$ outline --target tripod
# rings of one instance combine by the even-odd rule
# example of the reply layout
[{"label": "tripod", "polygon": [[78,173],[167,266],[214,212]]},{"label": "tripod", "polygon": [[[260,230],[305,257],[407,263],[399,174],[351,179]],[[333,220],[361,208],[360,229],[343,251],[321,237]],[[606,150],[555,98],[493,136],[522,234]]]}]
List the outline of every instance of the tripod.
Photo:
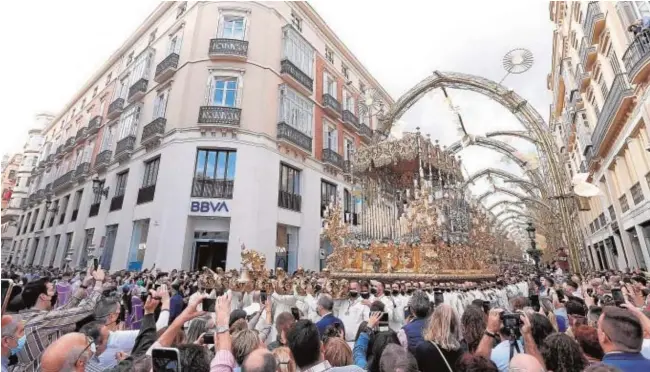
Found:
[{"label": "tripod", "polygon": [[510,361],[513,357],[516,349],[517,354],[521,353],[518,342],[517,341],[517,333],[514,329],[510,329],[509,344],[510,342],[509,353],[509,359]]}]

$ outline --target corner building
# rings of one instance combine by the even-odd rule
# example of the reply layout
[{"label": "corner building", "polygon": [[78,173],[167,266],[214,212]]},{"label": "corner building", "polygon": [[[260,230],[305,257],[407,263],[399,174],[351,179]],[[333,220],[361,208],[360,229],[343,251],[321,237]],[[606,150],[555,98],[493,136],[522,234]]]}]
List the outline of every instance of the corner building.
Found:
[{"label": "corner building", "polygon": [[580,221],[584,246],[582,258],[597,270],[650,267],[650,127],[650,91],[647,86],[650,79],[650,29],[631,31],[630,27],[650,15],[650,1],[620,1],[562,2],[549,3],[550,18],[557,25],[553,37],[553,54],[551,72],[548,77],[548,86],[553,94],[549,123],[555,134],[569,176],[579,173],[589,173],[589,181],[600,188],[601,194],[580,205],[575,217]]},{"label": "corner building", "polygon": [[320,232],[324,207],[335,196],[345,205],[346,220],[355,223],[360,217],[351,190],[348,159],[353,150],[368,143],[377,124],[359,105],[359,99],[369,90],[389,104],[393,100],[306,2],[163,2],[43,131],[46,141],[37,166],[24,215],[34,219],[34,230],[19,227],[16,246],[24,247],[26,254],[12,258],[15,263],[51,266],[85,266],[91,256],[99,257],[102,265],[113,270],[157,267],[164,268],[239,267],[241,245],[266,254],[268,267],[274,267],[276,250],[287,251],[289,271],[302,267],[318,270],[328,249],[321,251]]}]

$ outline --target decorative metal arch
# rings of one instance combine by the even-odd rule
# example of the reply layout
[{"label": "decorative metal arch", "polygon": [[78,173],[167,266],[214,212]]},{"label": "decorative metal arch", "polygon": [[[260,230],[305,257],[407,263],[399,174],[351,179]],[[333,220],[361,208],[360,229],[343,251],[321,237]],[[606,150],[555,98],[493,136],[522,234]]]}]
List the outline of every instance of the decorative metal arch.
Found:
[{"label": "decorative metal arch", "polygon": [[538,144],[538,140],[534,137],[527,131],[510,131],[503,130],[499,131],[486,132],[485,136],[487,138],[501,136],[518,137],[526,140],[534,144]]},{"label": "decorative metal arch", "polygon": [[503,204],[507,204],[511,206],[516,206],[520,208],[523,204],[525,207],[525,203],[521,202],[515,202],[508,200],[502,200],[498,202],[497,202],[491,206],[486,208],[490,211],[492,211],[494,208]]},{"label": "decorative metal arch", "polygon": [[484,169],[470,176],[464,183],[462,187],[467,187],[471,183],[481,177],[491,175],[495,175],[501,178],[506,179],[512,182],[524,184],[526,186],[524,188],[528,194],[536,194],[531,189],[540,189],[539,185],[536,185],[528,180],[517,176],[507,171],[496,168],[484,168]]},{"label": "decorative metal arch", "polygon": [[[502,141],[481,136],[472,136],[469,145],[474,145],[490,149],[504,155],[510,159],[527,173],[536,182],[540,185],[540,190],[545,191],[545,185],[543,177],[542,177],[537,169],[528,169],[526,161],[520,158],[515,154],[518,150],[512,146]],[[446,150],[456,154],[464,149],[461,139],[451,144]]]},{"label": "decorative metal arch", "polygon": [[500,192],[510,195],[525,202],[526,201],[534,203],[542,206],[548,210],[552,211],[551,207],[547,204],[535,197],[531,197],[517,193],[511,190],[494,186],[494,190],[489,190],[482,194],[477,197],[477,202],[481,202],[486,197],[495,193]]},{"label": "decorative metal arch", "polygon": [[573,201],[564,199],[570,192],[570,180],[560,161],[557,145],[542,116],[524,99],[515,92],[489,79],[473,75],[454,72],[441,72],[435,71],[432,75],[427,77],[399,98],[389,110],[378,117],[380,131],[387,134],[393,124],[398,119],[421,98],[431,90],[444,87],[454,89],[469,90],[487,96],[507,109],[513,114],[527,131],[538,140],[537,146],[545,157],[547,175],[543,177],[531,177],[534,183],[544,184],[543,180],[550,180],[549,194],[544,197],[560,196],[558,205],[562,222],[566,227],[566,237],[569,248],[571,260],[571,267],[579,273],[582,269],[579,258],[579,251],[582,247],[579,230],[575,220],[571,218],[575,206]]}]

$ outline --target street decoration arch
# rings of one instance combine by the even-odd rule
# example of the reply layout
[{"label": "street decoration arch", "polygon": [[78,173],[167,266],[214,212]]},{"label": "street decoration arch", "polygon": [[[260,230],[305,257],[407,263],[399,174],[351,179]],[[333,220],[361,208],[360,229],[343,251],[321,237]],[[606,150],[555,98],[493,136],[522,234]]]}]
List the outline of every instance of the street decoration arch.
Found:
[{"label": "street decoration arch", "polygon": [[379,117],[379,130],[387,134],[393,124],[410,108],[426,94],[430,91],[437,88],[448,88],[472,91],[483,95],[491,99],[510,111],[531,136],[538,140],[537,147],[543,152],[546,164],[544,169],[549,173],[542,179],[534,179],[534,182],[542,184],[544,179],[548,179],[551,183],[550,194],[558,199],[559,214],[562,220],[569,249],[572,267],[577,273],[581,271],[578,251],[580,244],[579,234],[575,222],[571,217],[571,213],[575,205],[575,201],[567,197],[570,193],[570,182],[559,160],[557,147],[542,116],[524,99],[515,92],[489,79],[474,75],[455,72],[443,72],[435,71],[432,75],[427,77],[399,98],[391,108]]},{"label": "street decoration arch", "polygon": [[537,144],[537,139],[530,135],[529,131],[513,131],[501,130],[499,131],[494,131],[485,133],[485,137],[488,138],[501,136],[505,136],[521,138],[526,140],[534,144]]},{"label": "street decoration arch", "polygon": [[475,173],[467,178],[462,186],[467,188],[469,184],[482,177],[485,176],[495,175],[505,180],[515,183],[524,185],[524,188],[528,194],[535,195],[534,189],[540,189],[540,187],[532,182],[521,177],[519,177],[507,171],[496,168],[490,168],[485,168],[480,171]]},{"label": "street decoration arch", "polygon": [[487,207],[487,210],[491,211],[492,210],[498,206],[505,204],[509,205],[510,206],[515,206],[519,208],[522,208],[522,205],[525,206],[525,203],[521,202],[514,202],[510,200],[502,200],[497,202],[491,206]]}]

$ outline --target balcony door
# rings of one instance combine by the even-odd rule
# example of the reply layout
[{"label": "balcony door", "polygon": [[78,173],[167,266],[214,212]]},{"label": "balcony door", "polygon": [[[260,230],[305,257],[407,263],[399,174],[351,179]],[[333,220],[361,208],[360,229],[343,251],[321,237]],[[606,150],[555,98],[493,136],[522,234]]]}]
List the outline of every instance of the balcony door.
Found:
[{"label": "balcony door", "polygon": [[110,269],[115,242],[118,229],[118,225],[116,224],[114,225],[110,225],[106,227],[106,231],[105,244],[101,253],[100,263],[103,269]]}]

